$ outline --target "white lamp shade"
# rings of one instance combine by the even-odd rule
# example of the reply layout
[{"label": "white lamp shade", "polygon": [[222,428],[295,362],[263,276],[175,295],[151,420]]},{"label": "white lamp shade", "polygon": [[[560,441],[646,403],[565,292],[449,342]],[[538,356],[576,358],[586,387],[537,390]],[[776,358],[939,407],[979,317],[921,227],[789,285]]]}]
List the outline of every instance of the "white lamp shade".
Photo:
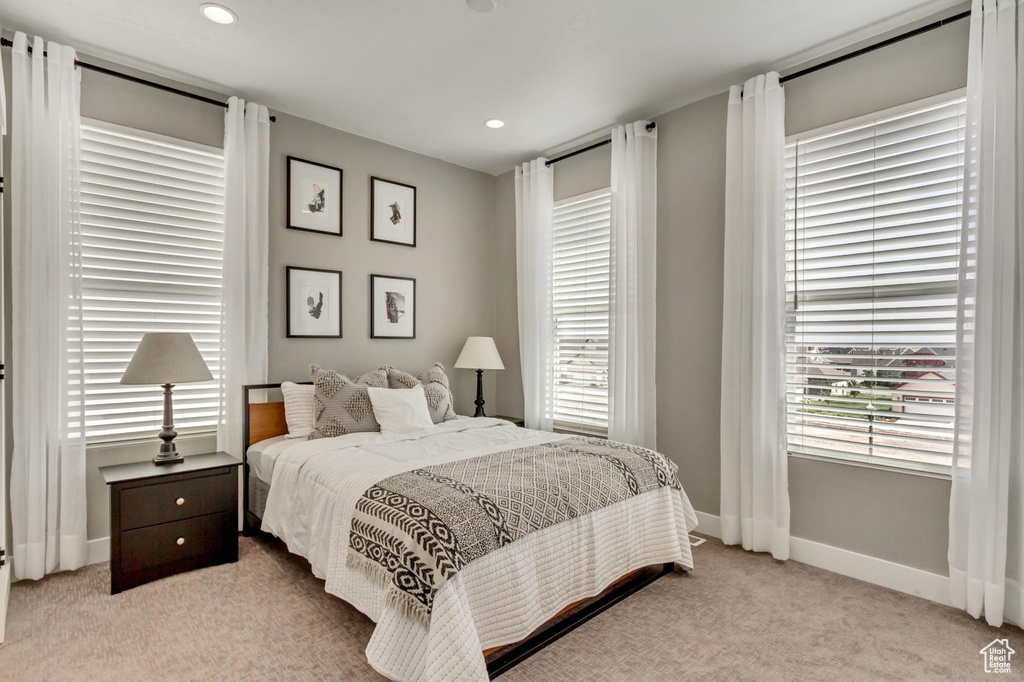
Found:
[{"label": "white lamp shade", "polygon": [[503,370],[504,366],[493,339],[489,337],[469,337],[466,342],[454,366],[460,368],[491,370]]},{"label": "white lamp shade", "polygon": [[143,337],[120,381],[121,384],[146,385],[178,384],[182,383],[208,381],[214,379],[189,333],[147,333]]}]

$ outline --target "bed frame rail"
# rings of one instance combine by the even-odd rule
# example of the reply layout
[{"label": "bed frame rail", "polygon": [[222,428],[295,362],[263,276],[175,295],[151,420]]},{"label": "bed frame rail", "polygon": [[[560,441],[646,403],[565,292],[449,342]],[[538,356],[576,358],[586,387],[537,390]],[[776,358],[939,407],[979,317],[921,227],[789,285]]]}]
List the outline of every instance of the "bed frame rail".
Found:
[{"label": "bed frame rail", "polygon": [[492,680],[606,610],[674,570],[674,564],[666,563],[644,567],[625,576],[614,582],[598,595],[575,603],[567,607],[554,617],[543,624],[525,639],[519,642],[485,651],[484,655],[489,676]]}]

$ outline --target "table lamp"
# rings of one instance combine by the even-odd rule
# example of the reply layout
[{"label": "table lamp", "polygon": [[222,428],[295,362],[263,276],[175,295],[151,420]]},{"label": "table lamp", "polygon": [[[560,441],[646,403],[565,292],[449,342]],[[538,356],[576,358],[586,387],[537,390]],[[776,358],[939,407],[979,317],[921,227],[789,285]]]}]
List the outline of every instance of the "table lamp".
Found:
[{"label": "table lamp", "polygon": [[475,401],[476,409],[474,417],[486,417],[483,407],[485,402],[483,397],[482,376],[484,370],[503,370],[504,366],[492,337],[469,337],[466,342],[454,366],[456,368],[477,369],[477,396]]},{"label": "table lamp", "polygon": [[165,333],[145,333],[120,381],[124,385],[161,385],[164,391],[163,422],[159,437],[162,441],[159,453],[153,460],[157,465],[183,461],[183,456],[178,453],[174,441],[177,433],[174,429],[172,403],[172,389],[175,384],[194,382],[211,381],[213,377],[189,333]]}]

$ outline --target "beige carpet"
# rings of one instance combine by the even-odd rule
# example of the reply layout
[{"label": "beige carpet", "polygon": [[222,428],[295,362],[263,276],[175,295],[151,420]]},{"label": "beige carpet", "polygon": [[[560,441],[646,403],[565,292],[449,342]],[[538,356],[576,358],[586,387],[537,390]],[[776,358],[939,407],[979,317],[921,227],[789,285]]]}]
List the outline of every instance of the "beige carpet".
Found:
[{"label": "beige carpet", "polygon": [[[585,681],[962,679],[985,678],[979,649],[996,637],[1008,637],[1021,658],[1013,661],[1014,677],[1024,674],[1024,634],[1017,628],[992,629],[958,611],[793,562],[783,564],[711,541],[695,549],[696,572],[667,576],[573,632],[501,677],[504,682],[532,680]],[[380,680],[365,661],[363,651],[373,624],[353,609],[325,593],[302,559],[288,555],[279,543],[242,538],[239,563],[185,574],[110,596],[107,564],[12,586],[7,642],[0,649],[0,678],[7,680]]]}]

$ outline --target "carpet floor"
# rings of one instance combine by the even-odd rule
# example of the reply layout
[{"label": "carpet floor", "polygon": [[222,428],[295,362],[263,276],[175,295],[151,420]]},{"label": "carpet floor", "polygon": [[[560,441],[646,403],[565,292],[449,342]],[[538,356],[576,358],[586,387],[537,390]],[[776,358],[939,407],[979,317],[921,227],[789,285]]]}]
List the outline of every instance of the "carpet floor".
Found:
[{"label": "carpet floor", "polygon": [[[994,639],[1006,637],[1021,657],[1019,668],[1024,672],[1024,632],[1016,628],[994,629],[956,610],[791,561],[782,563],[710,540],[694,550],[697,568],[692,574],[670,574],[585,624],[502,676],[502,682],[539,680],[580,681],[777,680],[921,680],[986,678],[979,650]],[[240,538],[240,562],[171,577],[111,597],[107,564],[12,585],[7,641],[0,649],[0,678],[7,680],[382,680],[367,664],[363,652],[374,625],[351,607],[326,593],[305,562],[271,540]]]}]

